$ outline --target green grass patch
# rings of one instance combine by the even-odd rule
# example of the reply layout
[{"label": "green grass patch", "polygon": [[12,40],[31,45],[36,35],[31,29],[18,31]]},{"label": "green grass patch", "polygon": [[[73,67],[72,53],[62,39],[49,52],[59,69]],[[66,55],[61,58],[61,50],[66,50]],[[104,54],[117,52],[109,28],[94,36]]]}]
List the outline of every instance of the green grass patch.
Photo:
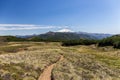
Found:
[{"label": "green grass patch", "polygon": [[21,45],[19,46],[6,46],[0,47],[0,52],[11,53],[15,53],[22,50],[27,50],[27,47],[30,47],[26,45]]},{"label": "green grass patch", "polygon": [[95,55],[95,59],[100,61],[112,67],[115,67],[120,69],[120,58],[119,58],[112,56],[108,56],[110,55],[106,56],[106,55],[94,54]]}]

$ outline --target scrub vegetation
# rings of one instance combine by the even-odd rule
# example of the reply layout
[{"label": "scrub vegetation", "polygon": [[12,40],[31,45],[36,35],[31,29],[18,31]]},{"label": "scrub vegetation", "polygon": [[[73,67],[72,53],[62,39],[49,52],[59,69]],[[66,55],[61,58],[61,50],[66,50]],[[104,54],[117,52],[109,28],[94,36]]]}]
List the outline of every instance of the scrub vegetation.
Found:
[{"label": "scrub vegetation", "polygon": [[[38,80],[39,77],[47,67],[55,63],[56,64],[51,72],[51,79],[54,80],[120,80],[120,51],[119,49],[115,49],[109,46],[110,47],[98,47],[95,45],[90,45],[84,46],[86,45],[70,46],[61,46],[62,43],[56,42],[6,42],[8,43],[3,43],[0,47],[0,53],[1,51],[0,58],[0,80]],[[62,54],[63,58],[63,60],[59,61],[59,60]],[[11,51],[14,50],[16,51]]]}]

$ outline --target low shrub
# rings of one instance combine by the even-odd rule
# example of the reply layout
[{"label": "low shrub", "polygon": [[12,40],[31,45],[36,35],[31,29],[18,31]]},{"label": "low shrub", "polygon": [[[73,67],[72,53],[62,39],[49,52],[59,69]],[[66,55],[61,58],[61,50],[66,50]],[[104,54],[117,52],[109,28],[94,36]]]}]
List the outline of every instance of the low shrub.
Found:
[{"label": "low shrub", "polygon": [[82,45],[86,45],[97,44],[98,42],[98,40],[91,40],[85,39],[82,39],[78,40],[71,40],[62,42],[62,46],[69,46]]}]

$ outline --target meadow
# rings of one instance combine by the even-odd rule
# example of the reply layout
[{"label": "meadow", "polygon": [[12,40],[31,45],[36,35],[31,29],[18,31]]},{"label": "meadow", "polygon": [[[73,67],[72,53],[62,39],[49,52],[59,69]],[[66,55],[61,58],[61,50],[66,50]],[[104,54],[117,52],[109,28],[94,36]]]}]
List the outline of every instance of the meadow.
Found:
[{"label": "meadow", "polygon": [[[94,45],[84,46],[85,45],[69,46],[61,46],[61,43],[57,42],[5,42],[0,44],[0,80],[38,80],[39,77],[47,67],[55,63],[56,64],[53,68],[51,72],[51,80],[120,80],[120,51],[119,49],[115,49],[110,46],[102,47],[98,47]],[[62,55],[63,57],[63,58],[60,62],[59,60]]]}]

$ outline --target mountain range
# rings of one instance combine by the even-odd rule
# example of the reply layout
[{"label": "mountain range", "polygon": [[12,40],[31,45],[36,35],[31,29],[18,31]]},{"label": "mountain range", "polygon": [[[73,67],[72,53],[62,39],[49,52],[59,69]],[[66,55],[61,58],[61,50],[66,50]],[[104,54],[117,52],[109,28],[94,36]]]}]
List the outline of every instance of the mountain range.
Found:
[{"label": "mountain range", "polygon": [[97,40],[105,38],[112,36],[112,34],[105,34],[99,33],[101,34],[97,33],[93,33],[81,32],[75,32],[71,30],[67,29],[62,29],[64,30],[60,30],[56,32],[49,31],[49,32],[43,34],[35,35],[20,36],[18,36],[16,37],[22,38],[26,38],[30,40],[39,40],[37,41],[41,40],[45,40],[56,41],[61,41],[62,40],[63,41],[68,40],[72,40],[87,39],[96,39]]},{"label": "mountain range", "polygon": [[113,36],[112,34],[105,34],[99,33],[101,34],[97,33],[93,33],[81,32],[75,32],[71,30],[67,29],[63,29],[55,32],[50,31],[46,33],[42,34],[34,35],[18,36],[20,35],[12,36],[0,36],[0,41],[22,41],[26,40],[29,41],[27,40],[34,41],[63,41],[72,40],[87,39],[94,40],[98,40]]}]

